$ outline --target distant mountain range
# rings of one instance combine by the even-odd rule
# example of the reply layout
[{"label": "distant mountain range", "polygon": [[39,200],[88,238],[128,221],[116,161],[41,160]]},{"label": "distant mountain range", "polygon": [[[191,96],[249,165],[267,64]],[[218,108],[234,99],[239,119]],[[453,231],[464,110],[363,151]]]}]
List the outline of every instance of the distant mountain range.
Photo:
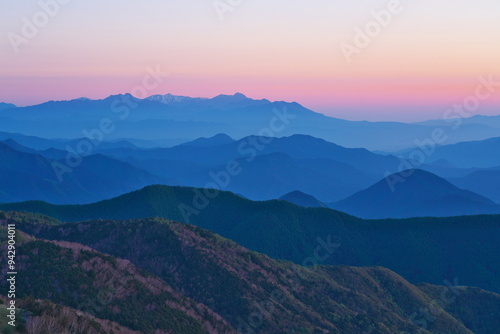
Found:
[{"label": "distant mountain range", "polygon": [[363,218],[375,219],[386,218],[433,217],[440,217],[485,214],[500,214],[500,206],[489,199],[471,191],[458,188],[446,180],[426,171],[415,169],[391,175],[376,184],[345,199],[329,205],[333,208]]},{"label": "distant mountain range", "polygon": [[132,219],[150,217],[158,217],[187,222],[212,231],[237,242],[252,250],[264,253],[274,258],[289,260],[302,264],[304,260],[311,257],[318,245],[326,243],[335,249],[335,255],[324,259],[323,263],[334,265],[381,266],[391,269],[414,283],[423,282],[442,284],[443,280],[459,277],[462,285],[475,286],[500,293],[500,252],[498,240],[500,229],[500,215],[469,216],[446,218],[419,218],[403,220],[363,220],[328,208],[305,208],[280,200],[254,202],[228,192],[213,193],[202,189],[183,187],[151,186],[116,198],[87,205],[75,205],[59,206],[35,201],[13,204],[0,204],[0,211],[25,211],[45,214],[67,222],[72,222],[97,219]]},{"label": "distant mountain range", "polygon": [[[450,145],[438,146],[434,148],[426,148],[427,150],[431,150],[433,152],[426,158],[426,162],[430,163],[439,161],[447,163],[448,167],[469,168],[494,168],[500,166],[500,154],[494,154],[491,152],[500,152],[500,137],[496,137],[480,141],[462,142]],[[396,154],[406,158],[415,150],[406,150],[398,154]]]},{"label": "distant mountain range", "polygon": [[[71,139],[73,140],[63,139],[49,139],[33,136],[26,136],[18,133],[0,132],[0,141],[5,141],[7,140],[15,142],[21,145],[38,151],[42,151],[52,149],[66,150],[68,146],[74,148],[77,143],[83,140],[87,140],[87,138]],[[126,147],[130,148],[149,147],[158,145],[151,142],[132,139],[122,139],[110,141],[101,141],[98,146],[95,147],[96,150],[101,149],[106,149]],[[133,144],[138,143],[140,144]]]},{"label": "distant mountain range", "polygon": [[105,135],[109,139],[134,138],[138,140],[151,140],[160,142],[166,139],[175,142],[193,140],[201,136],[210,137],[220,133],[225,133],[234,138],[240,138],[252,135],[264,135],[289,136],[295,134],[305,134],[330,141],[346,147],[362,147],[372,150],[390,150],[395,151],[416,146],[416,140],[430,139],[438,124],[445,132],[449,143],[486,139],[500,136],[500,121],[494,117],[474,118],[463,120],[459,131],[454,131],[454,122],[435,121],[415,123],[348,121],[316,113],[294,102],[272,102],[266,99],[254,100],[240,93],[233,95],[220,95],[211,99],[174,96],[170,94],[154,96],[140,100],[128,94],[116,95],[100,100],[78,99],[67,101],[51,101],[37,105],[26,107],[5,106],[0,109],[0,131],[15,132],[49,138],[80,138],[84,130],[98,129],[102,119],[112,120],[113,130]]},{"label": "distant mountain range", "polygon": [[[18,324],[44,332],[62,333],[70,326],[77,333],[168,333],[185,334],[306,332],[315,333],[365,333],[369,327],[373,333],[431,333],[484,334],[493,333],[498,327],[497,307],[500,300],[500,295],[479,289],[458,286],[456,279],[449,282],[448,287],[425,284],[413,285],[386,268],[365,268],[317,266],[309,268],[273,259],[246,249],[209,231],[192,226],[159,219],[119,221],[98,221],[64,224],[47,217],[25,214],[0,212],[5,223],[15,223],[19,231],[19,266],[23,268],[23,275],[18,275],[18,305],[28,312],[18,315]],[[430,304],[434,310],[432,319],[425,312]],[[7,280],[0,283],[3,292],[7,287]]]},{"label": "distant mountain range", "polygon": [[500,117],[496,116],[475,115],[467,118],[448,119],[432,120],[421,122],[413,123],[418,124],[429,126],[440,127],[445,127],[451,124],[461,130],[461,125],[481,125],[479,126],[485,125],[497,128],[500,127]]}]

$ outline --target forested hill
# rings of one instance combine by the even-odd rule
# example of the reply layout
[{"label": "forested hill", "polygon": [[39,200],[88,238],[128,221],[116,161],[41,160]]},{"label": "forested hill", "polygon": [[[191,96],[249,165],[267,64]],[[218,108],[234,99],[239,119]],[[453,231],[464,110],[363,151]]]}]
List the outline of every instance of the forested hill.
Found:
[{"label": "forested hill", "polygon": [[[100,333],[112,333],[99,324],[112,324],[108,320],[128,329],[144,333],[153,333],[160,328],[163,333],[227,333],[242,332],[275,333],[279,332],[316,333],[428,333],[487,334],[500,325],[494,309],[500,301],[500,295],[475,288],[459,287],[453,281],[448,287],[431,285],[415,286],[393,272],[383,268],[365,268],[321,266],[306,268],[288,262],[276,261],[264,255],[250,251],[209,231],[193,226],[160,219],[147,219],[123,221],[97,221],[63,224],[52,219],[30,214],[6,213],[6,218],[25,234],[19,243],[20,261],[23,271],[18,282],[18,290],[26,308],[37,309],[29,299],[50,300],[49,304],[39,304],[38,311],[42,324],[45,316],[50,318],[50,303],[57,303],[69,313],[68,320],[73,319],[71,310],[83,308],[82,322],[87,315],[95,316]],[[433,318],[427,318],[424,312],[433,305]],[[25,321],[29,327],[34,315],[26,314]]]},{"label": "forested hill", "polygon": [[268,255],[276,259],[289,260],[300,264],[314,252],[320,242],[328,243],[336,248],[335,255],[325,260],[323,264],[362,266],[382,266],[392,270],[414,283],[425,282],[433,284],[442,284],[443,280],[451,280],[458,276],[462,285],[475,286],[500,293],[500,244],[497,237],[500,231],[500,216],[492,215],[439,218],[421,218],[398,220],[364,220],[326,208],[305,208],[283,201],[254,202],[228,192],[221,192],[197,208],[193,201],[206,191],[202,189],[182,187],[152,186],[113,199],[88,205],[70,206],[55,206],[40,202],[0,205],[0,210],[13,210],[43,213],[64,221],[79,221],[95,219],[130,219],[152,217],[161,217],[177,221],[184,221],[180,206],[194,208],[196,213],[189,216],[190,223],[217,233],[248,248]]}]

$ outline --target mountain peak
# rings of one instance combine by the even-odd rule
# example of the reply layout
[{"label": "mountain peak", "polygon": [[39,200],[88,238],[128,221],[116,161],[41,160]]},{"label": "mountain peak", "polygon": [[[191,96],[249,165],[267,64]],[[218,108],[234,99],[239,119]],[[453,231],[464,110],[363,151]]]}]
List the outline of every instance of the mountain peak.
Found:
[{"label": "mountain peak", "polygon": [[439,187],[445,189],[451,190],[452,191],[461,190],[443,178],[426,170],[418,169],[408,169],[388,176],[383,180],[379,182],[379,185],[384,184],[384,186],[389,185],[388,189],[394,192],[399,192],[406,191],[410,187],[412,192],[417,188],[421,189],[428,186],[435,188]]},{"label": "mountain peak", "polygon": [[314,197],[315,196],[310,195],[298,190],[296,190],[286,194],[279,198],[281,200],[287,201],[300,206],[307,207],[326,207],[326,205]]},{"label": "mountain peak", "polygon": [[500,213],[500,207],[487,198],[470,191],[461,189],[452,184],[448,181],[432,173],[419,169],[410,169],[387,176],[374,185],[332,205],[331,207],[363,218],[401,218],[434,216],[438,217],[445,216],[455,216],[491,213]]},{"label": "mountain peak", "polygon": [[0,110],[6,109],[17,108],[17,106],[13,104],[9,103],[0,102]]},{"label": "mountain peak", "polygon": [[213,98],[212,100],[216,101],[233,102],[239,102],[247,100],[249,100],[249,98],[243,94],[241,93],[236,93],[233,95],[229,95],[221,94]]},{"label": "mountain peak", "polygon": [[159,94],[153,95],[145,99],[147,100],[160,102],[166,104],[181,102],[193,99],[193,98],[185,96],[179,96],[169,93],[165,94]]},{"label": "mountain peak", "polygon": [[179,146],[189,146],[204,147],[208,147],[220,145],[227,144],[234,142],[235,140],[226,134],[223,133],[219,133],[211,137],[202,137],[182,144]]},{"label": "mountain peak", "polygon": [[[131,94],[129,93],[125,93],[123,94],[119,94],[111,95],[104,99],[105,100],[113,100],[119,98],[125,97],[126,98],[139,99],[135,97]],[[93,101],[92,99],[91,101]]]}]

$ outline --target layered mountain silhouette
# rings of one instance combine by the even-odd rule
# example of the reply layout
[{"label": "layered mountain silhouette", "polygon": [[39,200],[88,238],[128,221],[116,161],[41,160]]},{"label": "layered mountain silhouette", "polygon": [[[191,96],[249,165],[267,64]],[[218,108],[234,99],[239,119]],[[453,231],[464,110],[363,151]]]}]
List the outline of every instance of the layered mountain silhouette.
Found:
[{"label": "layered mountain silhouette", "polygon": [[[120,158],[132,156],[141,159],[152,159],[181,160],[212,165],[225,163],[229,160],[242,157],[251,158],[260,155],[279,152],[284,153],[293,158],[300,159],[326,158],[341,162],[348,163],[362,170],[371,170],[375,173],[392,169],[399,165],[400,160],[390,155],[379,155],[364,149],[356,149],[346,148],[324,140],[304,135],[293,135],[288,137],[275,138],[259,136],[248,136],[236,141],[230,141],[217,145],[193,145],[189,143],[169,148],[142,150],[132,149],[102,150],[101,153]],[[202,141],[216,142],[220,136],[200,140]]]},{"label": "layered mountain silhouette", "polygon": [[235,140],[225,134],[218,134],[209,138],[201,138],[181,144],[183,146],[207,147],[222,145],[226,144],[233,143]]},{"label": "layered mountain silhouette", "polygon": [[63,221],[72,222],[96,219],[130,219],[152,217],[162,217],[173,220],[187,222],[212,231],[237,242],[245,247],[268,255],[274,258],[289,260],[301,264],[313,255],[319,244],[329,244],[336,255],[325,258],[322,263],[335,265],[382,266],[392,270],[414,283],[423,282],[435,284],[458,277],[463,285],[475,286],[500,293],[500,251],[498,241],[500,229],[499,215],[469,216],[446,218],[422,218],[402,220],[363,220],[328,208],[306,208],[281,200],[254,202],[228,192],[215,192],[211,190],[185,187],[151,186],[116,198],[87,205],[73,205],[59,206],[35,201],[0,205],[0,210],[25,211],[46,214]]},{"label": "layered mountain silhouette", "polygon": [[52,140],[38,137],[34,136],[28,136],[17,133],[5,132],[0,132],[0,140],[3,141],[9,140],[14,142],[25,147],[36,150],[44,150],[52,148],[58,148],[62,149],[61,144],[62,144],[60,140]]},{"label": "layered mountain silhouette", "polygon": [[[10,159],[6,152],[16,152],[26,160],[45,158],[46,173],[31,173],[33,181],[45,183],[58,178],[53,166],[56,162],[62,170],[66,184],[46,184],[46,196],[37,195],[31,198],[28,194],[23,198],[7,195],[11,188],[21,192],[27,187],[21,182],[17,187],[12,184],[4,183],[5,196],[0,200],[6,202],[27,199],[38,199],[58,203],[82,203],[111,197],[150,184],[176,184],[201,187],[212,185],[241,194],[255,200],[273,199],[293,190],[299,190],[310,194],[326,202],[340,200],[372,184],[387,170],[395,170],[400,162],[396,157],[378,155],[363,149],[349,149],[313,137],[301,135],[279,138],[252,136],[236,141],[223,134],[208,138],[203,138],[170,148],[145,149],[136,146],[127,141],[103,142],[93,147],[91,157],[81,156],[74,153],[82,142],[91,144],[90,140],[58,141],[53,146],[70,149],[46,148],[48,143],[38,144],[39,150],[23,145],[12,139],[7,139],[0,143],[11,150],[3,149],[4,168],[9,169],[9,164],[16,165],[16,159]],[[236,161],[238,173],[227,180],[227,164]],[[60,195],[54,197],[52,187],[68,187]],[[111,171],[128,171],[120,181]],[[77,168],[68,167],[71,173],[65,173],[69,159],[76,162]],[[84,166],[88,175],[95,174],[94,180],[79,174]],[[70,196],[62,194],[70,191],[74,194]],[[85,187],[92,190],[90,195]],[[22,136],[17,138],[26,141]],[[135,172],[136,181],[132,177]]]},{"label": "layered mountain silhouette", "polygon": [[454,178],[447,178],[450,182],[461,188],[470,190],[475,192],[486,197],[490,198],[495,202],[500,204],[500,168],[495,168],[497,169],[481,170],[475,171],[468,175],[462,177]]},{"label": "layered mountain silhouette", "polygon": [[487,214],[500,214],[500,207],[491,200],[468,190],[459,189],[448,181],[433,174],[419,169],[413,169],[390,175],[376,184],[345,199],[330,205],[330,207],[364,218],[395,218],[424,217],[431,216],[436,217]]},{"label": "layered mountain silhouette", "polygon": [[170,180],[152,175],[146,171],[141,170],[127,163],[101,155],[93,155],[81,160],[72,160],[75,165],[69,166],[66,160],[50,160],[41,155],[19,151],[4,143],[0,142],[0,202],[8,202],[32,199],[46,200],[56,203],[84,203],[113,197],[132,190],[139,189],[147,185],[160,183],[169,184]]},{"label": "layered mountain silhouette", "polygon": [[[66,150],[68,146],[72,148],[76,147],[80,141],[88,141],[88,138],[82,138],[70,140],[60,139],[47,139],[34,136],[26,136],[18,133],[0,132],[0,141],[7,142],[13,144],[20,145],[24,148],[40,152],[52,149]],[[104,149],[133,148],[140,148],[128,140],[120,139],[122,140],[107,141],[103,140],[97,143],[96,141],[92,141],[95,145],[95,150]],[[132,138],[131,141],[135,141]]]},{"label": "layered mountain silhouette", "polygon": [[9,103],[0,102],[0,110],[7,109],[17,108],[16,107],[16,105]]},{"label": "layered mountain silhouette", "polygon": [[[309,136],[301,135],[279,138],[252,136],[235,141],[226,135],[221,134],[213,137],[200,139],[170,148],[160,148],[150,149],[140,148],[127,141],[101,143],[93,148],[93,154],[110,156],[113,160],[118,159],[137,168],[158,176],[156,183],[169,184],[178,184],[202,187],[214,182],[214,175],[225,171],[229,161],[237,161],[242,171],[223,188],[256,200],[263,200],[277,198],[287,192],[298,190],[309,193],[323,201],[329,202],[341,199],[372,184],[387,170],[396,170],[400,162],[396,157],[378,155],[363,149],[349,149]],[[49,160],[65,160],[68,155],[64,148],[75,150],[81,141],[77,140],[64,142],[60,141],[54,143],[52,148],[46,149],[48,143],[34,143],[40,150],[24,146],[10,138],[3,142],[12,148],[22,152],[42,156]],[[106,198],[107,194],[96,193],[97,197]],[[26,138],[15,136],[26,143]],[[50,201],[54,199],[36,197]],[[95,174],[101,172],[94,169]],[[113,169],[109,166],[104,169]]]},{"label": "layered mountain silhouette", "polygon": [[[436,127],[433,122],[425,123],[372,122],[348,121],[316,113],[294,102],[272,101],[265,99],[255,100],[238,93],[233,95],[220,95],[210,99],[176,96],[169,94],[157,95],[144,99],[138,99],[129,94],[114,95],[101,100],[79,99],[67,101],[51,101],[29,107],[0,109],[0,131],[17,132],[24,134],[50,138],[80,138],[83,130],[95,129],[104,117],[113,121],[114,131],[108,134],[109,139],[130,138],[158,141],[168,139],[173,142],[180,139],[193,140],[201,136],[210,137],[223,132],[236,139],[257,134],[262,130],[274,128],[279,136],[287,136],[299,133],[321,138],[348,147],[363,147],[375,150],[399,150],[415,146],[415,138],[429,138]],[[496,126],[497,122],[488,122],[478,119],[468,122],[464,121],[459,131],[453,131],[453,123],[440,124],[446,131],[449,143],[477,140],[482,140],[500,135],[500,126]],[[288,123],[283,127],[274,120],[277,113],[291,115]]]},{"label": "layered mountain silhouette", "polygon": [[[67,157],[74,158],[73,152],[83,140],[53,140],[3,133],[0,142],[4,147],[0,154],[4,158],[2,167],[5,171],[12,170],[13,175],[20,175],[16,167],[22,155],[25,161],[45,159],[45,172],[31,172],[24,176],[15,176],[21,181],[16,185],[12,183],[13,178],[4,173],[1,202],[11,202],[36,199],[57,203],[86,203],[111,197],[152,184],[181,185],[199,187],[214,187],[240,194],[252,200],[270,200],[296,190],[312,195],[325,204],[345,199],[371,186],[385,174],[401,168],[402,160],[390,155],[379,155],[364,149],[350,149],[316,138],[304,135],[276,138],[253,136],[235,140],[224,134],[199,139],[169,148],[141,148],[126,140],[111,142],[101,142],[93,146],[91,158],[83,157],[76,170],[64,174],[64,182],[53,182],[58,179],[52,164],[57,162],[67,166]],[[421,165],[422,169],[442,175],[462,188],[471,190],[498,202],[495,189],[496,169],[486,174],[492,177],[477,177],[487,172],[479,169],[459,169],[440,165]],[[470,206],[465,204],[454,211],[443,207],[428,211],[410,208],[405,212],[406,206],[399,206],[396,213],[380,208],[386,215],[380,215],[367,204],[362,209],[354,199],[351,207],[349,203],[337,208],[356,215],[369,218],[392,217],[408,217],[425,215],[472,214],[497,212],[488,205]],[[422,191],[420,200],[429,202],[422,208],[439,205],[432,191]],[[228,178],[227,165],[234,162],[236,172]],[[8,156],[15,151],[18,156],[14,160]],[[24,197],[20,195],[25,189],[29,189]],[[117,174],[110,171],[124,171]],[[411,161],[405,163],[411,167]]]},{"label": "layered mountain silhouette", "polygon": [[[491,333],[499,326],[495,309],[500,300],[500,295],[479,289],[457,286],[457,281],[449,282],[447,286],[413,285],[397,274],[384,268],[364,268],[319,266],[309,268],[274,260],[264,255],[250,251],[209,231],[192,226],[161,219],[118,221],[98,221],[64,224],[46,217],[14,213],[2,214],[7,222],[15,222],[21,234],[19,248],[24,256],[18,260],[24,271],[17,283],[19,293],[18,300],[23,308],[31,312],[31,316],[21,315],[27,327],[63,332],[70,326],[80,332],[112,333],[110,328],[121,333],[229,333],[271,333],[301,331],[362,334],[368,327],[381,334],[402,332],[417,333]],[[433,318],[428,318],[424,311],[433,304]],[[0,285],[4,292],[8,282],[2,281]]]},{"label": "layered mountain silhouette", "polygon": [[[17,282],[18,325],[14,330],[20,333],[181,333],[430,333],[491,334],[499,330],[498,307],[500,300],[500,194],[500,117],[477,116],[465,119],[411,123],[387,122],[354,122],[322,115],[294,102],[253,99],[239,93],[204,99],[167,94],[138,99],[129,94],[113,95],[101,100],[82,98],[66,101],[51,101],[26,108],[0,102],[0,211],[0,235],[7,235],[6,224],[16,224],[16,264],[21,270]],[[0,292],[0,332],[13,332],[5,320],[7,297]],[[442,146],[424,146],[439,127],[447,139]],[[8,242],[0,240],[1,254],[7,254]],[[8,291],[8,281],[1,281],[0,290]],[[7,272],[6,261],[0,261],[0,271]],[[76,152],[91,145],[88,154]]]},{"label": "layered mountain silhouette", "polygon": [[[492,168],[500,166],[500,156],[494,152],[500,152],[500,136],[479,141],[472,141],[462,142],[450,145],[438,146],[434,148],[426,148],[432,152],[427,159],[429,162],[446,161],[447,163],[459,168]],[[411,150],[401,152],[403,157],[406,157]]]},{"label": "layered mountain silhouette", "polygon": [[[309,193],[323,201],[339,200],[372,184],[387,171],[396,171],[401,161],[395,157],[378,155],[364,149],[349,149],[314,137],[302,135],[294,135],[289,137],[275,138],[256,136],[246,137],[236,141],[229,141],[224,137],[227,143],[218,145],[214,144],[221,136],[201,140],[213,144],[198,146],[189,143],[170,148],[144,150],[130,149],[114,149],[98,151],[104,154],[129,162],[140,168],[161,176],[175,178],[179,184],[202,187],[214,182],[213,175],[225,171],[227,163],[236,159],[241,170],[223,189],[238,193],[255,200],[263,200],[277,198],[290,191],[297,190]],[[172,166],[185,165],[187,169],[173,170]]]},{"label": "layered mountain silhouette", "polygon": [[220,188],[241,194],[250,199],[257,200],[265,200],[277,198],[283,194],[297,189],[313,194],[324,201],[334,198],[338,199],[352,193],[373,181],[376,176],[360,171],[348,164],[343,163],[328,159],[295,159],[284,153],[277,152],[268,154],[259,155],[250,161],[246,158],[239,158],[233,161],[239,166],[235,169],[234,176],[228,175],[226,171],[226,164],[203,169],[199,172],[180,179],[181,183],[190,186],[206,187],[216,184]]}]

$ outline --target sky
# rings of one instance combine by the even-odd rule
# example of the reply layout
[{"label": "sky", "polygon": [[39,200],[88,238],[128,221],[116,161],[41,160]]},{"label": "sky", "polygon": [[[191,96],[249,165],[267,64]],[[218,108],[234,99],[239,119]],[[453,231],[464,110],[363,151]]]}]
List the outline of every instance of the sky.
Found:
[{"label": "sky", "polygon": [[[500,82],[500,1],[496,0],[400,0],[381,1],[295,0],[149,0],[145,1],[117,0],[56,0],[22,1],[0,0],[0,101],[25,106],[47,101],[84,97],[99,99],[114,94],[130,92],[142,83],[148,68],[159,68],[170,75],[147,93],[209,97],[240,92],[250,97],[298,102],[311,109],[331,116],[353,120],[414,121],[440,118],[446,109],[474,95],[481,77],[491,77]],[[474,112],[480,114],[500,114],[500,85],[491,96],[483,100]]]}]

